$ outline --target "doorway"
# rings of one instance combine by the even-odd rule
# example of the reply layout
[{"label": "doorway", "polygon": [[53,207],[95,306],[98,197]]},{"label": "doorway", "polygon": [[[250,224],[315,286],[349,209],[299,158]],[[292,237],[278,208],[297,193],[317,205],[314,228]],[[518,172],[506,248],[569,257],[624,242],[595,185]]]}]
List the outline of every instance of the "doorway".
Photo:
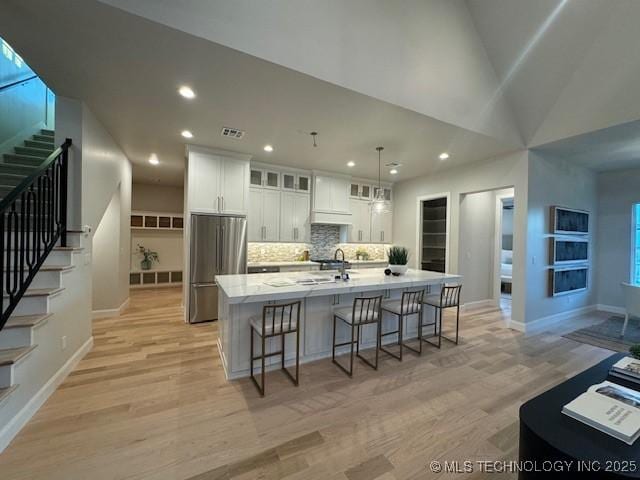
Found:
[{"label": "doorway", "polygon": [[514,194],[513,189],[506,189],[496,193],[495,229],[494,274],[494,299],[499,307],[503,310],[511,310],[512,302],[513,276],[513,249],[514,227]]}]

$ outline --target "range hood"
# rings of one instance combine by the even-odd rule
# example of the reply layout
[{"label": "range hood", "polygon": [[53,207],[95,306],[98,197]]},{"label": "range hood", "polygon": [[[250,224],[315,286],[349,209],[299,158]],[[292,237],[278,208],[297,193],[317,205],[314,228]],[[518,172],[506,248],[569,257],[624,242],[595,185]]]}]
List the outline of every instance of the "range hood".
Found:
[{"label": "range hood", "polygon": [[334,213],[314,211],[311,214],[310,224],[315,224],[340,225],[352,225],[353,221],[352,219],[353,217],[351,213]]}]

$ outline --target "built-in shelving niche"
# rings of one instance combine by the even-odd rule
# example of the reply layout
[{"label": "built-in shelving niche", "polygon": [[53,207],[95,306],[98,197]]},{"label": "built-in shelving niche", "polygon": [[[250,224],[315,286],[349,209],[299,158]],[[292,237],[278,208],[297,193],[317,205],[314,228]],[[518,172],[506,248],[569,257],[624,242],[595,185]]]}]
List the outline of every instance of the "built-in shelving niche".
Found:
[{"label": "built-in shelving niche", "polygon": [[446,265],[447,243],[447,210],[448,206],[446,197],[432,199],[422,201],[422,211],[421,266],[422,270],[445,272]]},{"label": "built-in shelving niche", "polygon": [[557,296],[585,292],[589,287],[589,252],[590,248],[589,233],[589,212],[587,211],[556,206],[550,206],[550,230],[552,234],[549,240],[549,262],[552,266],[549,270],[549,296]]},{"label": "built-in shelving niche", "polygon": [[151,270],[147,271],[134,271],[130,272],[130,288],[147,288],[163,286],[178,286],[182,284],[183,271],[175,270]]}]

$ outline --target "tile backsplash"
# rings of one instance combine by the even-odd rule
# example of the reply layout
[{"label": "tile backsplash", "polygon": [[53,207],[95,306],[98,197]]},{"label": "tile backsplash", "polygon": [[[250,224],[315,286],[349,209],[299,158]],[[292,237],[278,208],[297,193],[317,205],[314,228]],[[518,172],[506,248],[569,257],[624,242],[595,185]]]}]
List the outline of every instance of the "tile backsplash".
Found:
[{"label": "tile backsplash", "polygon": [[371,260],[385,259],[387,249],[391,246],[387,244],[362,244],[340,243],[340,227],[336,225],[327,225],[313,224],[311,228],[311,243],[283,243],[275,242],[271,243],[253,242],[248,243],[248,262],[295,261],[305,250],[309,250],[310,258],[317,259],[333,258],[336,248],[344,249],[346,260],[356,260],[356,250],[361,248],[367,251]]}]

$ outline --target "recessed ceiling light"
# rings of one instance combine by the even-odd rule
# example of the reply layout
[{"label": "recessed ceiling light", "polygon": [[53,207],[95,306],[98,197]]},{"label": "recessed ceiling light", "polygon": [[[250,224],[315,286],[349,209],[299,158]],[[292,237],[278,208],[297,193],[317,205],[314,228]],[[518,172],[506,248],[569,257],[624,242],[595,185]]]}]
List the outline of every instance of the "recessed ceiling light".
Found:
[{"label": "recessed ceiling light", "polygon": [[190,139],[193,138],[193,133],[188,130],[183,130],[181,133],[182,137]]},{"label": "recessed ceiling light", "polygon": [[439,157],[440,160],[444,160],[448,159],[450,155],[446,152],[444,152],[440,154]]},{"label": "recessed ceiling light", "polygon": [[186,86],[181,86],[178,91],[180,95],[184,97],[184,98],[191,99],[195,98],[195,93],[190,87]]},{"label": "recessed ceiling light", "polygon": [[150,164],[154,165],[158,165],[160,163],[158,158],[156,154],[154,153],[153,152],[148,160]]},{"label": "recessed ceiling light", "polygon": [[355,166],[355,162],[353,161],[349,161],[347,164],[347,166],[351,168]]},{"label": "recessed ceiling light", "polygon": [[398,172],[398,170],[394,168],[395,169],[391,169],[389,173],[392,175],[396,175]]},{"label": "recessed ceiling light", "polygon": [[272,152],[274,150],[273,146],[272,146],[268,144],[264,146],[264,151],[268,152]]}]

